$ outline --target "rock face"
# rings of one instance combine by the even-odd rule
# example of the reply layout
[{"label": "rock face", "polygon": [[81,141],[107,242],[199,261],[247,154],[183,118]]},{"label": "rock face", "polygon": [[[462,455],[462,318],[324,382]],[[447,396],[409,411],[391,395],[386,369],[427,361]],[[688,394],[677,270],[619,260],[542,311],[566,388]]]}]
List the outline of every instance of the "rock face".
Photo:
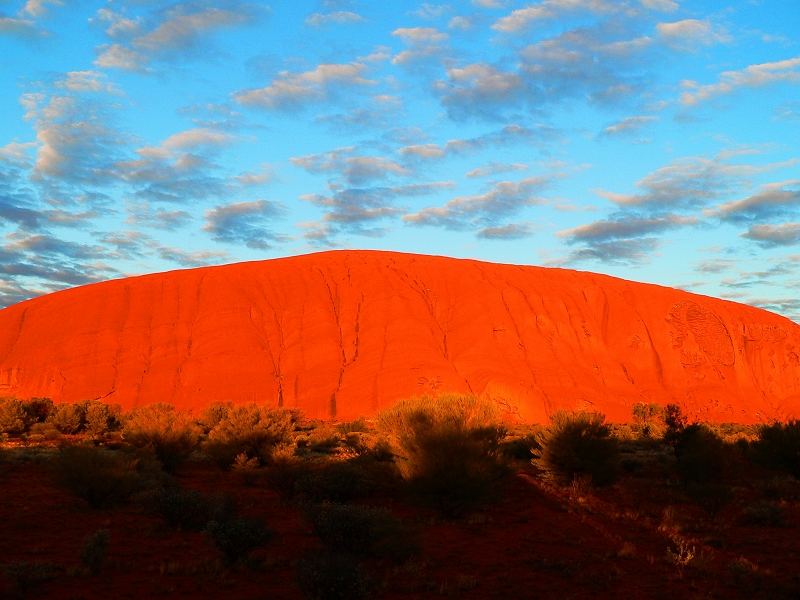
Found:
[{"label": "rock face", "polygon": [[281,259],[162,273],[106,282],[50,294],[0,310],[0,395],[47,396],[61,402],[96,398],[128,408],[161,400],[185,409],[199,409],[215,401],[260,402],[299,408],[312,417],[347,419],[370,415],[406,396],[441,391],[466,391],[490,395],[526,420],[543,422],[557,408],[599,410],[615,421],[629,420],[634,402],[679,403],[690,415],[713,421],[755,422],[800,415],[800,325],[760,309],[662,287],[570,270],[495,264],[439,257],[368,251],[337,251]]}]

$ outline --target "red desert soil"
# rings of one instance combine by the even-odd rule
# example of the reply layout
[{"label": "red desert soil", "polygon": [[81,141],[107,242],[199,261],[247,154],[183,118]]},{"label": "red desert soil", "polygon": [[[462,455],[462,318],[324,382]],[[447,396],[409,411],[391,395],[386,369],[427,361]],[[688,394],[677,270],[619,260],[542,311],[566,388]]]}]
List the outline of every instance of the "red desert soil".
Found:
[{"label": "red desert soil", "polygon": [[370,251],[336,251],[280,259],[170,272],[105,282],[47,295],[0,310],[0,394],[22,397],[46,396],[62,402],[97,398],[129,408],[156,401],[170,402],[181,408],[198,408],[215,401],[268,402],[301,409],[310,417],[346,419],[373,414],[401,398],[436,390],[469,391],[503,400],[526,421],[544,422],[555,409],[596,409],[615,421],[628,420],[633,402],[679,403],[690,416],[704,420],[746,423],[800,416],[800,326],[787,319],[752,307],[672,289],[571,270],[497,264],[441,257]]}]

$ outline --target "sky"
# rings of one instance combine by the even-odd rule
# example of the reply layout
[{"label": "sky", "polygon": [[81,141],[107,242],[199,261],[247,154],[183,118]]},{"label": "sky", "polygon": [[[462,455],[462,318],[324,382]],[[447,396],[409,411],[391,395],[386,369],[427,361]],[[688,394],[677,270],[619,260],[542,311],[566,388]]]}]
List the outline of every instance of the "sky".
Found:
[{"label": "sky", "polygon": [[470,0],[421,3],[397,0],[188,1],[128,0],[0,0],[0,307],[59,289],[130,275],[339,249],[381,249],[594,271],[757,305],[800,321],[800,2],[793,0],[692,1],[688,0]]}]

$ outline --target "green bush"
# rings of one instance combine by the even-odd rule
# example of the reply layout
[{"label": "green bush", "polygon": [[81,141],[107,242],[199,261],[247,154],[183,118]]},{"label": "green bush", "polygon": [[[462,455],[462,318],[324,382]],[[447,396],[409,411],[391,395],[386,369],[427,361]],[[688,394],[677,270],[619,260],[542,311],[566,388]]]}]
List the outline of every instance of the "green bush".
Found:
[{"label": "green bush", "polygon": [[209,522],[206,530],[216,546],[223,554],[226,563],[230,565],[240,562],[248,557],[253,550],[264,545],[269,539],[273,537],[273,533],[259,520],[239,517]]},{"label": "green bush", "polygon": [[594,485],[605,485],[613,482],[617,478],[619,465],[619,446],[617,440],[613,437],[610,425],[606,424],[604,414],[585,412],[571,413],[560,411],[551,416],[551,426],[542,436],[539,458],[543,464],[567,482],[577,477],[588,477]]},{"label": "green bush", "polygon": [[372,596],[374,585],[367,573],[358,560],[350,555],[327,550],[308,554],[299,561],[297,567],[297,581],[305,598],[312,600],[363,600]]},{"label": "green bush", "polygon": [[310,518],[315,532],[327,547],[335,551],[342,551],[366,557],[385,559],[401,562],[406,560],[418,552],[418,544],[414,535],[403,521],[384,508],[341,504],[323,504],[310,510]]},{"label": "green bush", "polygon": [[85,539],[81,554],[81,561],[85,568],[93,575],[99,573],[106,559],[107,550],[110,539],[110,533],[108,529],[99,529]]},{"label": "green bush", "polygon": [[20,434],[25,432],[29,425],[28,416],[24,409],[21,401],[13,398],[0,398],[0,433],[13,434]]},{"label": "green bush", "polygon": [[256,458],[260,464],[268,463],[276,447],[288,444],[292,442],[298,416],[295,412],[281,409],[271,409],[254,405],[229,407],[225,415],[210,431],[204,448],[206,453],[222,467],[226,468],[231,466],[238,455],[244,453],[249,458]]},{"label": "green bush", "polygon": [[137,458],[119,452],[84,446],[73,446],[61,448],[53,461],[53,472],[58,482],[86,501],[94,508],[103,508],[126,502],[132,494],[146,487],[146,481],[137,469],[139,463]]},{"label": "green bush", "polygon": [[157,458],[168,472],[173,472],[191,453],[199,442],[200,430],[186,413],[178,411],[171,405],[158,403],[141,407],[131,412],[125,420],[123,428],[123,438],[136,447],[152,449]]},{"label": "green bush", "polygon": [[445,515],[454,516],[472,508],[485,501],[497,490],[498,483],[509,472],[499,445],[505,434],[505,428],[500,424],[495,406],[474,396],[446,394],[438,397],[424,397],[403,401],[379,415],[378,426],[392,448],[398,470],[418,498],[437,507]]},{"label": "green bush", "polygon": [[775,423],[763,426],[758,431],[758,438],[752,445],[752,452],[755,460],[765,467],[786,472],[800,479],[800,420],[791,420],[785,423]]},{"label": "green bush", "polygon": [[57,405],[49,418],[49,422],[53,424],[56,429],[62,433],[67,434],[77,434],[86,426],[86,411],[87,405],[84,403],[69,403]]}]

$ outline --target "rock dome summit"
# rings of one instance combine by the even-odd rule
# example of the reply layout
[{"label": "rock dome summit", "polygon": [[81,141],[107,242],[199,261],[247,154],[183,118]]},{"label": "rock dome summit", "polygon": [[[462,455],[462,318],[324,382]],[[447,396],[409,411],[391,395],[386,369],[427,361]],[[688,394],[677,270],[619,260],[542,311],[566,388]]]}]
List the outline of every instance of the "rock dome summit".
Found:
[{"label": "rock dome summit", "polygon": [[130,408],[153,402],[169,402],[182,409],[200,409],[215,401],[260,402],[301,410],[310,417],[345,419],[373,415],[403,397],[441,391],[470,392],[495,398],[523,420],[544,422],[557,409],[594,409],[617,421],[629,420],[634,402],[679,403],[690,416],[708,421],[749,423],[800,416],[800,326],[787,319],[757,308],[656,285],[643,284],[587,272],[378,251],[335,251],[285,258],[151,274],[78,287],[25,301],[0,311],[0,395],[21,397],[48,396],[60,403],[96,399]]}]

